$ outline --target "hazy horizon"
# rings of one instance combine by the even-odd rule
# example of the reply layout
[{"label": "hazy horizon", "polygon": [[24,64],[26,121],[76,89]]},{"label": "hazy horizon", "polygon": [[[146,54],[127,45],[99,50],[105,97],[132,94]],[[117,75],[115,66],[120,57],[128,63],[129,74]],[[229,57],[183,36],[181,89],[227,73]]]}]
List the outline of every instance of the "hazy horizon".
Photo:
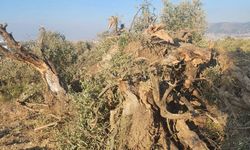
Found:
[{"label": "hazy horizon", "polygon": [[[95,38],[98,33],[107,30],[107,25],[108,17],[114,15],[118,15],[128,28],[137,8],[142,1],[142,0],[127,1],[115,0],[98,1],[96,0],[91,1],[87,0],[74,0],[70,1],[64,0],[38,0],[34,1],[30,0],[9,0],[1,3],[2,6],[0,16],[0,23],[8,23],[9,26],[8,31],[13,32],[14,36],[19,40],[28,40],[36,38],[39,27],[43,26],[50,30],[59,32],[65,35],[68,40],[91,40]],[[208,23],[227,22],[250,22],[250,1],[240,0],[236,1],[232,0],[203,0],[204,6],[207,16]],[[156,9],[156,13],[160,14],[162,8],[162,4],[161,0],[151,0],[151,2]],[[181,0],[171,0],[175,3],[179,2]]]}]

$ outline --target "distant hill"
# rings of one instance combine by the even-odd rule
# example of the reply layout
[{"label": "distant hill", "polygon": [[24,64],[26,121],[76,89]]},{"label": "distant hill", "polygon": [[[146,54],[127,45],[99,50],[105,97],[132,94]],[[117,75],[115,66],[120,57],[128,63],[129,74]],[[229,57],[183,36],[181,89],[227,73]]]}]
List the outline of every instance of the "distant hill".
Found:
[{"label": "distant hill", "polygon": [[244,23],[234,23],[226,22],[222,22],[220,23],[215,23],[209,24],[208,31],[208,33],[217,33],[234,34],[239,34],[250,33],[250,22]]},{"label": "distant hill", "polygon": [[242,38],[250,38],[250,22],[243,23],[229,22],[221,22],[219,23],[213,23],[209,24],[207,32],[208,37],[213,38],[219,38],[228,36]]}]

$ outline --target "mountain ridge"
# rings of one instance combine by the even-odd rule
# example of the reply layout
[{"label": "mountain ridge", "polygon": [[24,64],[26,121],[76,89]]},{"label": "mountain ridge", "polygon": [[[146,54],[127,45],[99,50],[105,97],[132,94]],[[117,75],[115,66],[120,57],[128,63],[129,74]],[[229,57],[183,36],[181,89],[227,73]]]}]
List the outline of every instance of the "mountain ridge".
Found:
[{"label": "mountain ridge", "polygon": [[238,22],[226,22],[210,23],[208,26],[208,28],[207,33],[224,34],[243,34],[250,33],[250,21],[248,22],[242,22],[244,23]]}]

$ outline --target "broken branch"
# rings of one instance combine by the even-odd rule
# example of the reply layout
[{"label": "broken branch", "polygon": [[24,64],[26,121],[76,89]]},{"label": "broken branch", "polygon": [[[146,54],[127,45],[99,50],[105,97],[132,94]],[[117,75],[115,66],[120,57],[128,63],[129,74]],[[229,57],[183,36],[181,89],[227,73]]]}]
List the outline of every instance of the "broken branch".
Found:
[{"label": "broken branch", "polygon": [[50,127],[54,127],[54,126],[58,125],[58,122],[52,122],[54,123],[50,123],[46,125],[39,127],[35,128],[34,131],[37,131],[45,129]]},{"label": "broken branch", "polygon": [[171,119],[175,120],[180,119],[190,119],[192,117],[190,113],[178,114],[174,114],[170,112],[166,109],[166,105],[160,101],[160,96],[159,85],[159,81],[157,77],[155,77],[151,72],[150,77],[152,87],[153,97],[155,104],[158,106],[161,116],[167,119]]}]

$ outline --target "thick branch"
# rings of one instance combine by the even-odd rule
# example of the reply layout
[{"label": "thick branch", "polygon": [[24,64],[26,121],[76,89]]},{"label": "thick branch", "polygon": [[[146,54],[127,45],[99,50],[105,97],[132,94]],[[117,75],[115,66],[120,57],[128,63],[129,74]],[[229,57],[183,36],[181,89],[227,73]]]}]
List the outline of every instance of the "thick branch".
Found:
[{"label": "thick branch", "polygon": [[186,148],[189,148],[193,150],[207,150],[209,149],[204,141],[202,141],[198,135],[194,131],[190,130],[188,126],[184,120],[178,120],[176,124],[176,128],[178,132],[177,131],[177,135],[181,143],[183,143]]},{"label": "thick branch", "polygon": [[144,7],[140,7],[134,16],[129,29],[129,33],[131,31],[134,25],[136,19],[139,13],[143,8]]},{"label": "thick branch", "polygon": [[191,104],[185,97],[181,97],[180,99],[186,106],[190,112],[195,113],[195,110]]},{"label": "thick branch", "polygon": [[6,57],[23,62],[30,65],[40,72],[42,76],[42,77],[47,84],[50,90],[54,93],[58,95],[64,94],[65,92],[63,88],[61,86],[59,82],[59,79],[56,73],[47,62],[41,59],[35,55],[29,52],[19,43],[13,38],[12,34],[8,33],[6,30],[7,25],[4,25],[0,24],[0,34],[3,38],[3,39],[6,43],[9,49],[5,48],[2,46],[0,46],[0,52]]},{"label": "thick branch", "polygon": [[174,85],[170,85],[169,83],[170,87],[167,89],[165,90],[167,91],[165,91],[163,96],[161,100],[162,101],[166,102],[169,95],[172,91],[177,85],[177,82],[175,82]]},{"label": "thick branch", "polygon": [[150,74],[150,78],[152,87],[153,96],[155,104],[158,106],[161,116],[167,119],[171,119],[175,120],[180,119],[190,119],[192,117],[190,113],[178,114],[174,114],[170,112],[166,109],[166,104],[161,102],[160,99],[160,98],[159,81],[157,77],[156,77],[152,74]]},{"label": "thick branch", "polygon": [[4,25],[0,24],[0,34],[3,38],[3,39],[6,43],[10,49],[17,50],[21,50],[23,47],[13,38],[12,34],[7,32],[6,30],[7,24]]},{"label": "thick branch", "polygon": [[0,52],[6,57],[7,57],[11,58],[12,56],[11,52],[7,49],[1,45],[0,46]]}]

